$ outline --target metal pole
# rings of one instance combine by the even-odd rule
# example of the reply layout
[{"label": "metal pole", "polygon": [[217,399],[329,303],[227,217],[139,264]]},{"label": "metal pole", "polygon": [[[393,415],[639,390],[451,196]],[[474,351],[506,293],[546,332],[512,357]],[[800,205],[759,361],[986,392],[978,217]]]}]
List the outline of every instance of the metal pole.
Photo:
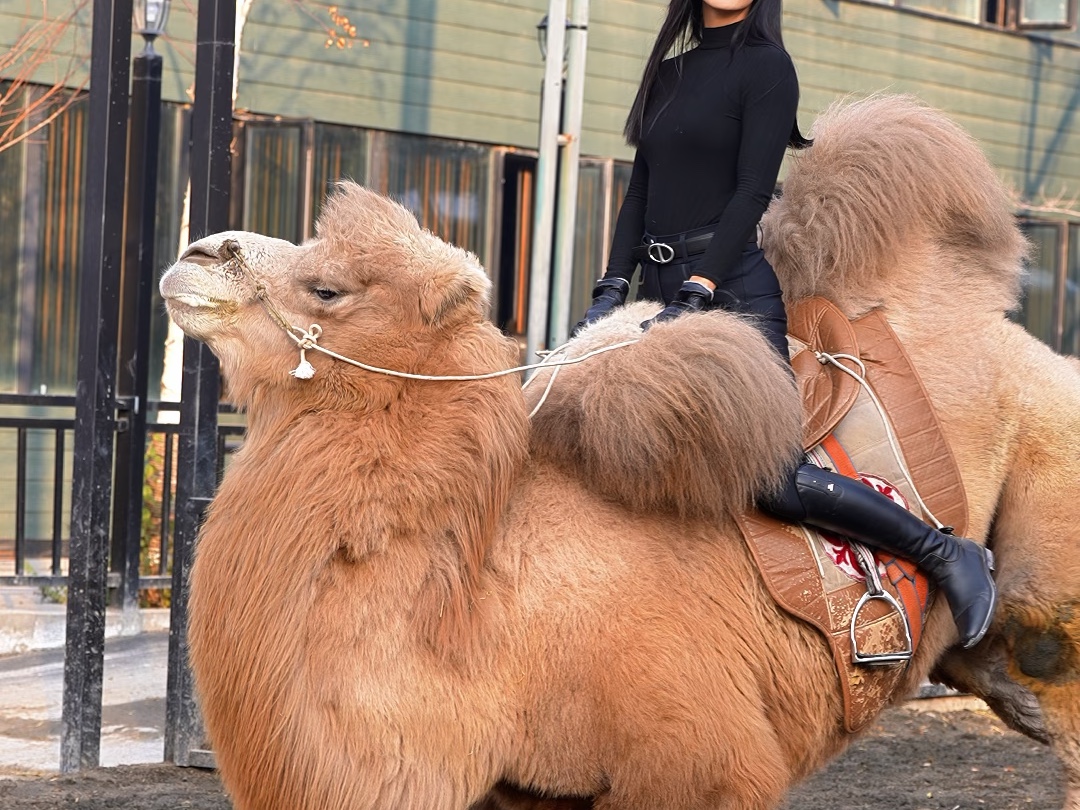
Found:
[{"label": "metal pole", "polygon": [[119,343],[118,396],[130,405],[120,415],[126,418],[126,428],[117,433],[117,456],[111,569],[121,575],[120,602],[126,616],[137,610],[139,586],[146,437],[150,331],[153,287],[156,273],[154,258],[158,156],[160,135],[162,59],[149,44],[133,61],[133,67],[126,209],[125,244]]},{"label": "metal pole", "polygon": [[562,152],[559,162],[559,175],[555,227],[555,255],[549,328],[552,345],[562,345],[568,338],[573,281],[573,270],[583,109],[589,9],[589,0],[573,0],[568,36],[567,74],[563,110]]},{"label": "metal pole", "polygon": [[123,235],[125,156],[127,136],[132,0],[95,0],[93,8],[85,199],[80,268],[80,305],[71,525],[60,765],[62,773],[99,765],[108,545],[112,487],[118,302]]},{"label": "metal pole", "polygon": [[[168,680],[166,702],[165,760],[184,766],[192,764],[191,750],[201,744],[203,733],[186,656],[188,581],[197,532],[217,485],[217,412],[220,386],[217,361],[204,343],[185,337],[177,471],[176,519],[172,582]],[[228,228],[231,165],[232,103],[236,0],[201,0],[198,7],[194,109],[192,123],[190,241]]]},{"label": "metal pole", "polygon": [[565,41],[567,0],[550,0],[546,38],[545,70],[542,90],[538,162],[530,276],[530,289],[526,338],[526,362],[534,361],[536,350],[547,345],[548,305],[550,291],[552,242],[558,157],[559,123],[562,91],[562,64]]}]

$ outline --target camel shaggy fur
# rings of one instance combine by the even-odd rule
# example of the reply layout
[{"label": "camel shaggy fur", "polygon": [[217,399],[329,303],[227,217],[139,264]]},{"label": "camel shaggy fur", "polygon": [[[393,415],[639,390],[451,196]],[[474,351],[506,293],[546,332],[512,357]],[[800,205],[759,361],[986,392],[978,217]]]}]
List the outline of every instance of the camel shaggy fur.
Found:
[{"label": "camel shaggy fur", "polygon": [[[279,323],[320,326],[319,345],[373,366],[432,376],[480,374],[514,366],[518,348],[485,321],[488,281],[475,258],[423,231],[405,208],[349,183],[324,208],[316,239],[299,246],[246,233],[217,234],[194,243],[160,282],[172,318],[219,356],[229,398],[249,411],[247,440],[231,463],[203,527],[191,576],[190,659],[222,777],[238,809],[579,807],[765,810],[846,745],[840,693],[829,651],[815,630],[781,612],[770,599],[734,526],[734,516],[773,483],[799,451],[799,402],[789,377],[753,324],[721,312],[690,316],[638,333],[647,305],[633,305],[584,331],[569,349],[574,354],[633,335],[640,342],[563,369],[531,424],[526,413],[542,394],[540,380],[523,397],[513,376],[463,382],[405,379],[366,371],[307,347],[313,378],[290,377],[298,349]],[[1045,732],[1065,758],[1080,737],[1072,695],[1076,659],[1053,664],[1023,652],[1024,628],[1038,627],[1075,653],[1071,606],[1080,582],[1050,552],[1075,547],[1076,514],[1060,479],[1080,455],[1061,432],[1080,402],[1075,370],[1047,404],[1044,377],[1059,378],[1057,360],[1004,318],[1015,299],[1024,245],[1009,216],[1008,199],[973,141],[939,114],[908,99],[889,96],[837,107],[822,118],[766,222],[767,247],[792,297],[826,292],[851,315],[881,305],[925,378],[963,473],[975,538],[993,537],[1005,605],[991,641],[967,655],[950,652],[956,634],[944,603],[934,608],[903,688],[910,691],[941,661],[938,676],[989,684],[1029,733]],[[887,208],[916,170],[931,160],[965,176],[962,184],[927,173],[924,209]],[[872,264],[850,249],[862,231]],[[847,212],[830,196],[863,194]],[[798,186],[802,173],[839,184]],[[893,128],[904,150],[876,141]],[[1020,374],[1011,363],[1032,358]]]}]

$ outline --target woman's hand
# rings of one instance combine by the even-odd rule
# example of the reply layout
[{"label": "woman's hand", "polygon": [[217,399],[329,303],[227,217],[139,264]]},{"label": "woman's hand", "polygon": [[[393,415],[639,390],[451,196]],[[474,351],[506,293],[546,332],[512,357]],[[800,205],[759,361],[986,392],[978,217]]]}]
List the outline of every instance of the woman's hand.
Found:
[{"label": "woman's hand", "polygon": [[641,328],[646,331],[654,324],[672,320],[688,312],[695,312],[708,310],[712,302],[715,284],[706,278],[698,276],[692,276],[684,282],[675,295],[671,303],[653,318],[641,323]]},{"label": "woman's hand", "polygon": [[575,337],[583,328],[606,315],[625,302],[629,291],[629,282],[622,278],[615,277],[600,280],[592,291],[593,301],[582,320],[575,325],[570,334],[571,338]]}]

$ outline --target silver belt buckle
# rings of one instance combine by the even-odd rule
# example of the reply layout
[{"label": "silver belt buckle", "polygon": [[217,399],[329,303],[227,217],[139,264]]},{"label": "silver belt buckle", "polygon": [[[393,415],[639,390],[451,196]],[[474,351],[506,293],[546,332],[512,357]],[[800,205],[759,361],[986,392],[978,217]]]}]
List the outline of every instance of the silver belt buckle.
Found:
[{"label": "silver belt buckle", "polygon": [[665,243],[657,242],[652,242],[648,244],[647,253],[650,259],[654,262],[661,265],[669,263],[675,258],[675,251],[673,247]]}]

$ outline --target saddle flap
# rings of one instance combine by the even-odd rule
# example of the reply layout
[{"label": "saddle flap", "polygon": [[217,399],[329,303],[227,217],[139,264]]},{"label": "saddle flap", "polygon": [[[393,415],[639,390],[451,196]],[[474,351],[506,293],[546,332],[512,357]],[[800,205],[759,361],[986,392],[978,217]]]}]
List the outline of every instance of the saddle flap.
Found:
[{"label": "saddle flap", "polygon": [[788,307],[788,333],[792,354],[791,361],[802,395],[804,414],[804,449],[810,449],[830,433],[851,408],[859,394],[859,386],[856,380],[833,366],[819,362],[814,352],[822,351],[833,355],[844,354],[856,357],[860,355],[855,332],[847,318],[837,307],[824,298],[812,297],[794,303]]}]

